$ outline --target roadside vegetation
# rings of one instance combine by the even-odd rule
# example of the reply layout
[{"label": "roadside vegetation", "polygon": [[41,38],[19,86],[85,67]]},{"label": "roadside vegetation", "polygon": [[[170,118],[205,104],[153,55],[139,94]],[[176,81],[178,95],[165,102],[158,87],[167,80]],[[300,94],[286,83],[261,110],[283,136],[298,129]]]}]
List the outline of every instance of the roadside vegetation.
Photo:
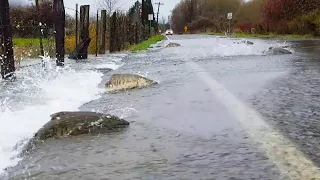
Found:
[{"label": "roadside vegetation", "polygon": [[131,45],[129,48],[129,50],[133,52],[137,52],[139,51],[148,49],[150,46],[151,45],[157,43],[157,42],[162,40],[166,37],[162,35],[156,35],[154,36],[153,36],[146,40],[140,43],[135,45]]},{"label": "roadside vegetation", "polygon": [[174,31],[178,33],[183,33],[184,26],[187,26],[189,33],[200,33],[225,35],[229,28],[229,22],[227,19],[227,13],[231,12],[233,13],[233,17],[231,21],[231,31],[232,37],[252,37],[275,38],[312,38],[320,36],[320,0],[254,0],[249,1],[237,0],[201,0],[197,1],[193,0],[183,0],[178,4],[176,5],[172,12],[171,23]]},{"label": "roadside vegetation", "polygon": [[[273,34],[275,33],[265,34],[250,33],[246,33],[242,32],[238,33],[232,32],[234,33],[230,34],[227,35],[233,38],[269,38],[286,39],[317,39],[320,37],[315,37],[312,35],[308,34],[304,35],[294,34]],[[220,36],[224,36],[227,34],[223,33],[209,32],[205,32],[202,34],[213,35]]]},{"label": "roadside vegetation", "polygon": [[[41,41],[37,38],[13,38],[14,52],[14,56],[16,60],[21,60],[25,58],[32,58],[39,57],[40,51],[40,47],[39,42]],[[46,53],[52,56],[55,54],[54,47],[54,41],[51,37],[50,39],[43,39],[43,45]]]},{"label": "roadside vegetation", "polygon": [[[39,40],[39,34],[40,36],[38,21],[38,14],[34,5],[17,6],[10,6],[10,15],[12,26],[14,49],[14,56],[17,61],[30,58],[38,58],[40,53]],[[39,2],[40,20],[42,22],[43,38],[43,42],[45,53],[48,53],[51,57],[55,57],[55,49],[54,30],[52,8],[52,0],[43,0]],[[75,50],[76,44],[76,38],[75,33],[76,25],[75,18],[67,14],[66,15],[66,25],[65,48],[65,53],[69,54]],[[90,14],[89,35],[91,39],[88,49],[88,54],[95,54],[96,48],[96,19],[95,15]],[[123,46],[124,50],[131,48],[135,51],[138,51],[144,49],[146,44],[151,44],[162,38],[161,36],[155,36],[138,45],[135,45],[128,43]],[[126,12],[133,22],[139,21],[139,15],[140,11],[139,6],[139,1],[136,1],[132,7]],[[114,11],[114,5],[119,0],[99,0],[99,5],[105,7],[107,10],[107,17]],[[169,25],[164,17],[159,17],[159,27],[162,32],[169,27]],[[109,50],[109,34],[110,36],[109,28],[107,28],[106,37],[106,50]],[[153,14],[153,7],[151,1],[149,0],[149,4],[148,8],[151,9]],[[154,20],[152,26],[153,28],[156,25]],[[148,13],[146,13],[145,19],[148,19]],[[107,19],[107,24],[109,23],[108,18]],[[98,37],[99,41],[102,38]],[[141,37],[140,33],[138,37]]]},{"label": "roadside vegetation", "polygon": [[[25,58],[38,58],[40,50],[39,45],[39,39],[37,38],[15,38],[13,39],[14,49],[14,53],[15,59],[20,60],[24,59]],[[155,35],[144,41],[138,44],[134,44],[127,47],[128,50],[133,52],[137,52],[139,51],[148,49],[149,46],[156,43],[157,42],[163,40],[165,37],[162,35]],[[55,55],[55,47],[54,40],[55,39],[52,38],[48,39],[43,39],[43,43],[45,52],[52,57],[56,56]],[[65,39],[65,44],[66,54],[68,54],[72,52],[75,48],[75,36],[73,35],[68,35]],[[89,54],[95,54],[95,28],[92,26],[90,26],[90,36],[92,39],[88,49]],[[106,45],[108,48],[108,42],[107,40]]]}]

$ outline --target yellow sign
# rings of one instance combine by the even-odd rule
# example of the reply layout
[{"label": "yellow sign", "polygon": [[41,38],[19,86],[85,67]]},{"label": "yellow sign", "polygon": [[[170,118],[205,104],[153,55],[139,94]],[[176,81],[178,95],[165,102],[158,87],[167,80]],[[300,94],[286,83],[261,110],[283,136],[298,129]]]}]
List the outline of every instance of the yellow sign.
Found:
[{"label": "yellow sign", "polygon": [[186,25],[184,28],[185,33],[186,32],[187,32],[188,29]]}]

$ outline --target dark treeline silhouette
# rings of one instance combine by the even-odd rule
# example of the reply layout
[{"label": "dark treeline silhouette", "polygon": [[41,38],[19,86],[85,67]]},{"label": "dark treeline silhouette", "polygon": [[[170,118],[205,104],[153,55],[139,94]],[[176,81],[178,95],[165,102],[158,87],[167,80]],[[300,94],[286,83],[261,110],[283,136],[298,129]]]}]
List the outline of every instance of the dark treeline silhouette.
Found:
[{"label": "dark treeline silhouette", "polygon": [[[13,37],[31,38],[38,37],[39,33],[37,32],[39,31],[38,16],[37,10],[35,4],[28,4],[30,5],[18,6],[11,6],[10,9],[10,20],[11,18]],[[40,0],[39,3],[40,18],[40,22],[42,22],[44,39],[53,34],[53,21],[54,23],[52,8],[53,0]],[[153,10],[153,6],[150,0],[146,0],[144,10],[145,13],[143,17],[140,13],[142,6],[141,2],[137,1],[129,8],[126,14],[135,22],[140,21],[141,23],[145,22],[145,25],[149,27],[148,15],[149,13],[154,14]],[[75,35],[75,28],[76,24],[75,22],[75,18],[67,14],[66,15],[66,35]],[[92,16],[90,18],[90,27],[95,26],[96,21],[96,17]],[[154,28],[156,27],[156,23],[155,18],[151,23],[151,27]],[[91,37],[95,32],[90,32]],[[96,28],[90,28],[90,30],[94,30]],[[107,21],[109,21],[109,17],[107,17]],[[109,26],[109,22],[107,22],[107,26]],[[110,27],[107,27],[108,32]],[[69,6],[65,8],[70,8]],[[94,37],[91,38],[94,39]],[[94,43],[94,41],[91,42]]]},{"label": "dark treeline silhouette", "polygon": [[320,0],[253,0],[246,2],[242,0],[183,0],[178,4],[176,5],[172,12],[171,24],[175,32],[183,32],[184,26],[188,26],[189,31],[194,32],[212,31],[213,32],[225,32],[228,28],[227,13],[232,12],[233,14],[233,18],[231,24],[234,32],[244,32],[248,33],[252,32],[261,33],[296,34],[311,34],[315,36],[320,36]]},{"label": "dark treeline silhouette", "polygon": [[[35,5],[29,5],[25,6],[14,6],[10,8],[10,19],[11,17],[13,35],[16,37],[33,37],[37,35],[38,28],[38,24],[37,20],[38,16],[37,12],[36,7]],[[50,28],[53,28],[53,21],[52,2],[50,1],[45,1],[43,2],[39,3],[40,16],[40,20],[43,24],[44,28],[44,36],[47,36]]]},{"label": "dark treeline silhouette", "polygon": [[[38,35],[37,30],[38,32],[38,15],[36,7],[34,4],[19,6],[14,6],[10,7],[10,20],[11,18],[13,37],[22,37],[26,38],[31,37],[37,37]],[[43,30],[43,34],[45,38],[52,34],[53,28],[53,21],[54,23],[52,7],[53,3],[53,0],[44,0],[39,2],[40,20],[42,23]],[[68,35],[74,33],[75,25],[75,19],[70,16],[71,15],[66,14],[66,34]]]}]

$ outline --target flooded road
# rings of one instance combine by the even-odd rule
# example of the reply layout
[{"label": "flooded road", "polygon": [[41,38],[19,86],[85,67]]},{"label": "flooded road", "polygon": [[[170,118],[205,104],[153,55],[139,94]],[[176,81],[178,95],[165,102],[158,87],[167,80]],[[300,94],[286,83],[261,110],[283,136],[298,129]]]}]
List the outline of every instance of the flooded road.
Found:
[{"label": "flooded road", "polygon": [[[218,38],[213,36],[197,35],[178,35],[169,37],[150,50],[136,54],[121,54],[107,55],[96,58],[92,57],[86,62],[68,62],[71,68],[57,73],[54,69],[43,75],[34,72],[38,67],[22,70],[24,77],[19,86],[4,87],[6,94],[0,96],[0,101],[3,105],[0,114],[1,121],[5,119],[12,123],[0,123],[1,136],[0,141],[0,160],[7,161],[7,164],[0,164],[1,168],[14,166],[3,173],[0,179],[161,179],[217,179],[221,180],[250,179],[276,180],[274,179],[320,179],[319,161],[320,79],[320,62],[319,55],[320,41],[307,40],[290,41],[250,39],[255,45],[237,44],[241,39]],[[18,142],[28,137],[49,120],[49,114],[61,110],[78,110],[100,111],[120,116],[131,122],[130,127],[124,131],[96,136],[84,136],[72,137],[61,140],[51,140],[36,147],[33,153],[20,161],[6,158],[17,154],[10,149]],[[104,93],[104,85],[113,73],[137,73],[159,82],[157,86],[113,94]],[[266,55],[262,52],[272,46],[288,45],[293,54],[279,55]],[[182,47],[162,48],[169,42],[179,43]]]}]

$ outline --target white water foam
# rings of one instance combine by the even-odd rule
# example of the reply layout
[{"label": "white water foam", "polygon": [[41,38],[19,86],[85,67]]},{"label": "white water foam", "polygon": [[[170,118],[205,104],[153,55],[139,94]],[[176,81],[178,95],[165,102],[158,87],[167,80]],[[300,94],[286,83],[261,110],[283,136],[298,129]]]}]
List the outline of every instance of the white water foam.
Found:
[{"label": "white water foam", "polygon": [[110,54],[110,55],[112,58],[117,57],[123,58],[129,55],[126,53],[112,53],[114,54]]},{"label": "white water foam", "polygon": [[[23,140],[31,138],[35,132],[50,120],[50,114],[60,111],[78,110],[81,105],[93,99],[96,99],[103,90],[98,88],[97,85],[101,82],[103,74],[93,71],[86,70],[77,72],[67,67],[63,68],[49,69],[44,73],[39,73],[42,71],[38,69],[32,73],[27,68],[17,73],[18,81],[16,83],[16,88],[19,89],[25,93],[25,82],[20,82],[19,80],[27,81],[30,87],[36,87],[32,93],[32,103],[22,109],[16,110],[12,107],[15,104],[8,104],[8,99],[10,100],[11,96],[0,99],[0,105],[5,108],[0,109],[0,177],[4,173],[4,169],[7,167],[16,165],[20,159],[12,157],[17,156],[20,151],[22,146],[14,150],[15,145]],[[30,75],[30,77],[25,77],[26,75]],[[2,87],[2,91],[6,87]]]},{"label": "white water foam", "polygon": [[109,69],[115,70],[124,65],[124,63],[120,64],[117,64],[112,62],[108,62],[108,63],[96,65],[95,68],[100,69],[111,68]]},{"label": "white water foam", "polygon": [[117,56],[116,54],[110,54],[112,55],[107,55],[103,56],[93,57],[94,58],[104,62],[106,61],[110,62],[114,62],[117,63],[122,61],[124,59],[122,58],[126,56],[124,55]]},{"label": "white water foam", "polygon": [[183,54],[186,57],[191,58],[196,57],[194,58],[199,58],[202,56],[208,57],[209,56],[225,57],[232,56],[240,56],[261,55],[265,55],[264,51],[267,51],[271,47],[278,47],[288,45],[288,43],[284,42],[269,41],[258,39],[251,39],[249,40],[255,44],[251,45],[240,42],[247,39],[241,39],[221,38],[217,37],[211,38],[205,38],[177,40],[172,40],[167,37],[169,42],[175,42],[181,44],[181,47],[171,48],[167,48],[163,50],[169,53],[173,53],[176,51],[179,55]]}]

